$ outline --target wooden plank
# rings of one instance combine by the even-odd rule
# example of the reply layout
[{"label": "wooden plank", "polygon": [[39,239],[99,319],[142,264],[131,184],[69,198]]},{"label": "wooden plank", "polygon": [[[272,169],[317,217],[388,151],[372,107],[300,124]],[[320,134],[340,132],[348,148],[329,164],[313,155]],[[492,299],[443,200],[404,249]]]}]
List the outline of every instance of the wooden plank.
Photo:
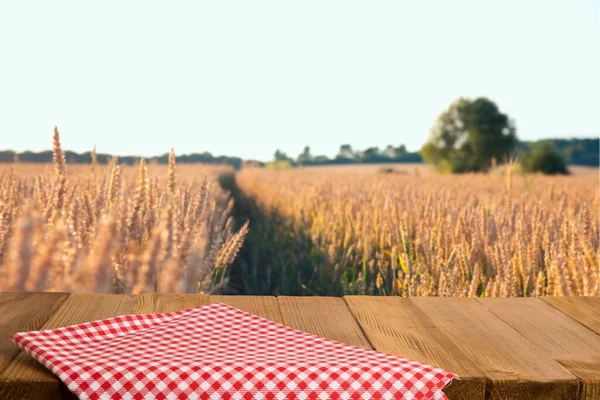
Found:
[{"label": "wooden plank", "polygon": [[0,292],[0,374],[4,371],[18,354],[21,350],[12,342],[11,337],[14,333],[19,332],[35,330],[39,330],[43,325],[68,297],[69,293],[43,293],[21,292]]},{"label": "wooden plank", "polygon": [[277,298],[284,325],[319,336],[329,338],[337,341],[370,349],[373,349],[349,309],[346,303],[342,298],[324,297],[285,297],[281,296]]},{"label": "wooden plank", "polygon": [[125,302],[128,303],[134,304],[134,309],[129,314],[163,313],[189,309],[201,305],[209,304],[209,296],[202,294],[159,294],[154,293],[150,294],[141,294],[137,296],[137,301],[134,301],[136,297],[129,296],[125,298]]},{"label": "wooden plank", "polygon": [[451,341],[457,345],[484,373],[487,379],[487,396],[492,399],[578,399],[578,379],[540,349],[517,332],[474,299],[465,298],[415,297],[410,300],[444,331]]},{"label": "wooden plank", "polygon": [[532,298],[482,298],[477,300],[488,309],[535,345],[562,365],[580,380],[580,399],[600,399],[600,336],[565,315],[556,309],[538,299]]},{"label": "wooden plank", "polygon": [[599,334],[600,334],[600,298],[596,297],[567,297],[550,296],[540,298],[544,301],[585,326]]},{"label": "wooden plank", "polygon": [[524,299],[394,298],[374,297],[317,298],[233,296],[179,295],[105,295],[46,293],[0,293],[0,376],[0,398],[52,398],[70,395],[63,384],[40,364],[17,349],[9,340],[13,332],[37,329],[50,329],[125,314],[175,311],[213,302],[221,302],[274,321],[308,332],[340,341],[410,358],[447,368],[459,374],[461,378],[444,391],[452,398],[485,398],[487,385],[487,398],[548,398],[599,398],[599,376],[600,298],[555,297],[542,299],[558,311],[535,299]]},{"label": "wooden plank", "polygon": [[125,294],[121,296],[121,301],[115,315],[116,316],[135,314],[135,310],[137,306],[138,302],[138,295]]},{"label": "wooden plank", "polygon": [[447,369],[459,375],[460,379],[453,382],[444,391],[450,399],[485,399],[486,381],[483,372],[479,369],[478,364],[450,339],[448,332],[407,298],[390,297],[346,296],[345,300],[369,341],[377,351],[383,352],[434,365]]},{"label": "wooden plank", "polygon": [[[42,365],[24,352],[20,352],[17,356],[0,376],[0,398],[15,399],[41,399],[63,397],[73,397],[60,380]],[[111,317],[115,316],[122,300],[122,295],[78,294],[72,294],[64,301],[62,305],[48,320],[40,329],[52,329]]]},{"label": "wooden plank", "polygon": [[224,303],[244,311],[281,324],[283,323],[282,317],[275,297],[269,296],[210,296],[210,303]]}]

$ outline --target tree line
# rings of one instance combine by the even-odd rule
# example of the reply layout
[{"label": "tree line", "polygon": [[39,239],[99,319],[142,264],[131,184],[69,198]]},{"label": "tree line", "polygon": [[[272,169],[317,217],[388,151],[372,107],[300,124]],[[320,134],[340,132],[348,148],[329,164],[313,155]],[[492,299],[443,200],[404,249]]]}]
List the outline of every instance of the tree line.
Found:
[{"label": "tree line", "polygon": [[[193,163],[220,164],[231,165],[236,169],[240,169],[244,161],[240,157],[220,156],[214,156],[208,152],[187,154],[177,156],[177,163]],[[37,152],[27,151],[18,153],[10,150],[0,151],[0,162],[5,163],[17,161],[31,163],[48,163],[52,162],[52,150]],[[79,153],[71,151],[65,151],[65,156],[68,163],[73,164],[80,164],[91,163],[92,157],[92,152]],[[141,157],[137,156],[119,156],[119,163],[131,165],[138,163]],[[96,158],[98,164],[108,164],[113,157],[113,155],[105,153],[97,153]],[[168,164],[169,152],[165,154],[149,158],[148,162],[156,162],[160,164]]]},{"label": "tree line", "polygon": [[274,154],[273,161],[276,165],[299,166],[333,165],[340,164],[379,163],[421,163],[423,160],[419,152],[409,152],[404,145],[395,146],[389,145],[383,149],[376,147],[372,147],[362,150],[354,150],[350,144],[344,144],[339,147],[338,153],[331,159],[325,155],[312,155],[310,147],[306,146],[303,151],[295,158],[290,157],[285,153],[278,149]]},{"label": "tree line", "polygon": [[[500,146],[492,140],[483,147],[491,150],[489,154],[484,154],[478,157],[467,153],[453,155],[454,170],[446,172],[462,172],[486,169],[484,168],[477,169],[477,163],[490,163],[495,149],[498,164],[502,162],[502,154],[509,154],[513,151],[521,157],[525,165],[531,165],[535,169],[532,157],[547,157],[551,153],[558,156],[565,165],[600,166],[600,138],[572,138],[570,139],[544,139],[536,141],[522,141],[515,140],[504,147]],[[395,146],[389,145],[382,149],[375,147],[370,147],[364,150],[354,150],[350,144],[342,144],[333,159],[323,155],[312,155],[310,147],[306,146],[303,151],[295,158],[278,149],[274,154],[272,163],[266,163],[273,166],[286,167],[348,164],[401,163],[423,163],[423,151],[409,152],[404,145]],[[457,165],[455,159],[466,163],[463,165]],[[465,164],[470,161],[471,165]],[[449,163],[447,168],[451,168]]]},{"label": "tree line", "polygon": [[[297,157],[291,157],[279,149],[274,153],[273,160],[268,166],[287,167],[343,164],[414,163],[428,162],[442,172],[456,173],[474,171],[485,171],[506,157],[519,156],[526,170],[553,173],[567,173],[566,165],[600,166],[600,138],[545,139],[536,141],[518,141],[514,123],[507,115],[501,112],[496,104],[487,98],[468,99],[460,98],[438,117],[427,142],[420,151],[411,152],[403,145],[389,145],[384,148],[374,147],[355,149],[349,144],[342,144],[334,157],[330,158],[325,155],[313,155],[308,145]],[[247,164],[263,166],[264,162],[228,156],[215,156],[208,152],[177,155],[177,161],[183,163],[226,164],[238,169]],[[52,163],[52,150],[37,152],[27,151],[18,153],[10,150],[0,151],[0,163],[8,163],[16,161],[31,163]],[[91,163],[92,152],[77,153],[72,151],[64,151],[68,163]],[[95,160],[99,164],[107,164],[114,156],[110,154],[98,153]],[[169,153],[152,157],[148,161],[163,164],[168,164]],[[140,156],[120,156],[119,161],[124,164],[136,164]]]}]

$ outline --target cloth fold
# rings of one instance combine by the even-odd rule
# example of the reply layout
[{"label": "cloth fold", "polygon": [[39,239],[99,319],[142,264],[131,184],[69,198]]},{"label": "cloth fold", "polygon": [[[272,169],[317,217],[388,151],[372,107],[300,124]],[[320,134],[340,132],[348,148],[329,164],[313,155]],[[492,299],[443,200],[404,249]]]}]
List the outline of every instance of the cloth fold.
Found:
[{"label": "cloth fold", "polygon": [[16,344],[60,378],[74,394],[84,399],[446,399],[442,389],[457,375],[443,369],[399,357],[338,342],[299,331],[259,317],[224,304],[218,303],[170,313],[129,315],[50,330],[15,333],[12,338]]}]

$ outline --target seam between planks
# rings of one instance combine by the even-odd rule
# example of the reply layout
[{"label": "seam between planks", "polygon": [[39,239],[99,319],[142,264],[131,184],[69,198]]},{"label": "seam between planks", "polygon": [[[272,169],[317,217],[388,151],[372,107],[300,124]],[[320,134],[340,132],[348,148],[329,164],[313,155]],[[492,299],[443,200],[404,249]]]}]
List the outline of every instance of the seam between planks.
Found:
[{"label": "seam between planks", "polygon": [[[572,373],[550,354],[549,354],[534,343],[509,324],[502,317],[495,313],[477,298],[474,299],[488,311],[510,328],[517,333],[524,339],[536,347],[564,369],[576,379],[578,384],[577,383],[578,390],[577,395],[577,399],[582,399],[583,391],[583,387],[584,381]],[[487,383],[488,379],[486,376],[486,400],[487,398]],[[545,304],[549,304],[539,300],[541,302]]]},{"label": "seam between planks", "polygon": [[534,343],[500,317],[492,311],[476,298],[475,299],[478,304],[485,308],[485,309],[505,325],[511,330],[516,333],[530,344],[539,349],[552,360],[558,365],[566,372],[571,375],[573,379],[579,382],[579,378],[573,374],[561,364],[545,351],[541,349]]},{"label": "seam between planks", "polygon": [[[582,383],[578,378],[552,357],[544,351],[539,349],[571,377],[569,381],[577,382],[577,389],[576,398],[579,399],[581,395]],[[476,298],[474,298],[477,304],[481,306],[492,315],[504,324],[512,331],[516,333],[529,343],[535,347],[539,347],[532,342],[511,326],[505,321],[490,310]],[[493,396],[492,390],[494,386],[494,379],[490,378],[485,371],[482,371],[485,382],[485,395],[484,400],[490,400]],[[525,379],[525,381],[534,382],[539,382],[532,379]],[[564,379],[558,380],[553,379],[552,382],[558,382]],[[412,303],[416,306],[420,309],[416,303]]]},{"label": "seam between planks", "polygon": [[366,331],[352,310],[352,309],[349,305],[347,300],[347,296],[343,296],[344,303],[352,316],[352,317],[359,327],[364,336],[372,350],[378,351],[374,345]]},{"label": "seam between planks", "polygon": [[113,318],[119,316],[118,314],[122,303],[125,298],[127,295],[123,294],[119,294],[119,300],[118,307],[117,305],[114,315],[113,313]]},{"label": "seam between planks", "polygon": [[[479,396],[478,399],[485,400],[489,400],[491,394],[488,389],[492,386],[492,380],[485,376],[485,374],[477,366],[478,374],[471,377],[472,379],[479,380],[482,384],[482,391],[478,392]],[[365,329],[358,319],[358,315],[353,312],[349,304],[349,299],[354,298],[367,297],[365,296],[344,296],[343,298],[353,317],[359,326],[365,337],[371,346],[375,351],[379,351],[372,343]],[[460,375],[458,377],[449,382],[443,389],[448,389],[456,381],[463,381]],[[410,303],[429,320],[433,322],[425,312],[413,302]],[[461,348],[455,344],[451,337],[447,336],[444,332],[442,334],[448,341],[452,343],[464,354]],[[397,296],[388,296],[391,297],[399,297]],[[410,297],[405,299],[410,300]]]},{"label": "seam between planks", "polygon": [[[580,325],[591,331],[597,335],[600,336],[600,332],[597,332],[582,322],[573,317],[554,305],[550,302],[543,301],[540,297],[540,301],[550,306],[554,309],[558,311],[562,314],[566,316]],[[600,301],[596,301],[599,305],[600,308]],[[595,300],[595,297],[592,297],[592,300]],[[572,296],[575,297],[577,296]]]},{"label": "seam between planks", "polygon": [[287,326],[286,323],[280,304],[279,299],[280,296],[273,296],[277,305],[277,309],[279,312],[280,317],[281,315],[281,325]]}]

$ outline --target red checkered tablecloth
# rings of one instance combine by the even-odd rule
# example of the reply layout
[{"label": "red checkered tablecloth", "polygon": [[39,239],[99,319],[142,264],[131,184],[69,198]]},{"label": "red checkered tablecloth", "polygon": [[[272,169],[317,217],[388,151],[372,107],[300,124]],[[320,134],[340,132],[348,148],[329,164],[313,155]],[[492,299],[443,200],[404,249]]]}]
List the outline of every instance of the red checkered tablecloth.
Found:
[{"label": "red checkered tablecloth", "polygon": [[224,304],[214,304],[171,313],[121,316],[104,320],[50,330],[17,333],[12,337],[14,342],[55,374],[81,399],[401,399],[446,399],[441,389],[457,376],[448,371],[417,362],[316,336],[275,323]]}]

